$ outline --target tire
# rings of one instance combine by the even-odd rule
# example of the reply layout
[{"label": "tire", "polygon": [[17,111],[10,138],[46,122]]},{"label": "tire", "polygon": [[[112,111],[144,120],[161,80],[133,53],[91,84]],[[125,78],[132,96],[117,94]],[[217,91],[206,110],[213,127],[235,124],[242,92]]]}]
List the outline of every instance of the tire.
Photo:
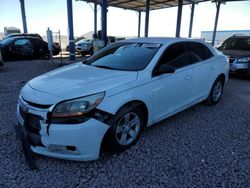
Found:
[{"label": "tire", "polygon": [[80,52],[83,57],[86,55],[86,52]]},{"label": "tire", "polygon": [[41,57],[41,59],[49,59],[50,57],[50,52],[49,51],[45,52],[43,50]]},{"label": "tire", "polygon": [[212,87],[209,95],[207,99],[206,98],[206,103],[211,106],[216,105],[220,100],[222,96],[223,92],[224,83],[222,78],[220,77],[216,79]]},{"label": "tire", "polygon": [[127,106],[118,111],[118,112],[110,122],[111,126],[107,133],[105,140],[106,140],[107,147],[113,151],[122,151],[136,144],[141,134],[142,130],[144,126],[144,121],[143,114],[139,108],[135,108],[127,107]]}]

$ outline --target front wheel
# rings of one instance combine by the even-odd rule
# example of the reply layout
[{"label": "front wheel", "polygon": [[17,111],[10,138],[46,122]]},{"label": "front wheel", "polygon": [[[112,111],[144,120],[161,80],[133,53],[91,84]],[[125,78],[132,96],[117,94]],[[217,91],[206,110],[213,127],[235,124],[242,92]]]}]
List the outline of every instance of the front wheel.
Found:
[{"label": "front wheel", "polygon": [[107,136],[107,142],[110,149],[117,151],[121,151],[126,149],[134,145],[138,140],[142,131],[144,119],[143,121],[143,115],[139,108],[129,109],[129,107],[125,107],[116,114],[112,121],[112,124]]},{"label": "front wheel", "polygon": [[216,105],[220,100],[222,96],[223,92],[224,83],[222,79],[221,78],[217,78],[214,83],[211,90],[209,95],[206,101],[208,105]]}]

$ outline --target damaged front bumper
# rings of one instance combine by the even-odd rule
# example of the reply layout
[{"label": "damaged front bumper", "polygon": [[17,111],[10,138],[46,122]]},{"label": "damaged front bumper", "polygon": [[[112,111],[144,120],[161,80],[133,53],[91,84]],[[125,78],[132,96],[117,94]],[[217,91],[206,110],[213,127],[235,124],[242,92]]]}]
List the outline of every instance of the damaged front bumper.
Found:
[{"label": "damaged front bumper", "polygon": [[21,138],[22,142],[25,141],[25,146],[29,148],[32,152],[46,156],[64,159],[82,161],[86,161],[95,160],[99,158],[100,150],[103,138],[106,132],[110,126],[94,118],[90,118],[83,123],[73,124],[67,124],[49,123],[47,119],[48,119],[48,115],[51,111],[51,108],[43,109],[32,106],[25,102],[20,96],[19,103],[17,106],[17,111],[18,125],[16,129],[18,134]]}]

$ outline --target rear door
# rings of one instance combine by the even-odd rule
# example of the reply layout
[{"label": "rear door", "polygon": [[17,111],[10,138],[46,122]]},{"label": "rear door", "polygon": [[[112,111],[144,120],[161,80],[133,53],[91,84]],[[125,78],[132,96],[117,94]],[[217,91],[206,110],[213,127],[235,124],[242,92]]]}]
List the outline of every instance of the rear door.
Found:
[{"label": "rear door", "polygon": [[216,61],[212,60],[213,55],[209,49],[201,43],[195,42],[187,42],[186,45],[188,52],[189,50],[190,56],[190,60],[193,65],[193,89],[192,100],[195,101],[202,99],[208,95],[210,91],[213,80],[212,80],[214,76],[212,75],[216,74]]},{"label": "rear door", "polygon": [[33,52],[33,57],[36,58],[41,58],[42,54],[42,40],[38,38],[32,38],[31,40],[33,47],[34,51]]},{"label": "rear door", "polygon": [[180,110],[186,106],[191,100],[193,80],[192,75],[194,70],[189,65],[189,54],[185,48],[185,43],[181,42],[182,43],[176,43],[167,48],[161,57],[159,61],[154,70],[156,70],[161,66],[166,64],[174,66],[177,70],[173,73],[163,74],[158,75],[154,75],[154,71],[153,72],[152,82],[153,102],[154,116],[154,120],[157,121]]}]

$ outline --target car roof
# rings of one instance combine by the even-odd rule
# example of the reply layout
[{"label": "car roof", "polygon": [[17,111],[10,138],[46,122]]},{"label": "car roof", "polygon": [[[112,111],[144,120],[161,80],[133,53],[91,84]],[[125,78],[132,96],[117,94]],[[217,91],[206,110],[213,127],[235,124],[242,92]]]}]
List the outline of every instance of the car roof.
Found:
[{"label": "car roof", "polygon": [[22,36],[26,37],[27,36],[34,37],[42,39],[42,37],[37,33],[15,33],[8,35],[5,37],[4,38],[4,39],[16,37],[22,37]]},{"label": "car roof", "polygon": [[12,40],[17,39],[36,39],[43,40],[41,38],[34,36],[25,36],[22,35],[18,36],[14,36],[6,39],[14,39]]},{"label": "car roof", "polygon": [[231,37],[229,38],[250,38],[250,35],[235,35]]},{"label": "car roof", "polygon": [[148,43],[165,44],[175,42],[183,42],[188,41],[199,42],[203,43],[201,39],[196,39],[182,38],[166,37],[145,37],[141,38],[137,38],[122,40],[118,42],[133,42],[144,43]]}]

